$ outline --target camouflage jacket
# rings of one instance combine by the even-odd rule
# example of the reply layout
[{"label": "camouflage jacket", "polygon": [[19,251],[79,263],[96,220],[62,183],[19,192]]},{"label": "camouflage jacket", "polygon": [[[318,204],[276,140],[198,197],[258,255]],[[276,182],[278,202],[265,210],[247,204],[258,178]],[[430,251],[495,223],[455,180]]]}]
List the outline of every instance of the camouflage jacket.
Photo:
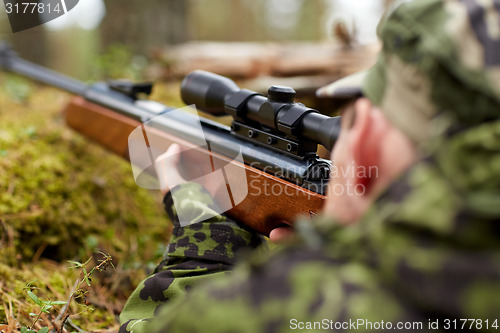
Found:
[{"label": "camouflage jacket", "polygon": [[[500,228],[497,223],[500,215],[500,122],[494,122],[458,134],[415,164],[388,188],[359,223],[351,226],[342,226],[326,218],[318,218],[310,228],[303,228],[303,243],[264,254],[252,255],[239,262],[229,275],[222,272],[229,269],[238,251],[256,246],[260,241],[256,236],[222,217],[174,230],[167,256],[154,274],[141,283],[126,305],[121,316],[122,326],[120,332],[288,332],[292,330],[320,331],[325,329],[336,331],[402,330],[401,324],[409,331],[460,330],[464,322],[459,319],[477,319],[463,327],[476,330],[497,331],[500,324]],[[210,204],[204,195],[203,203]]]}]

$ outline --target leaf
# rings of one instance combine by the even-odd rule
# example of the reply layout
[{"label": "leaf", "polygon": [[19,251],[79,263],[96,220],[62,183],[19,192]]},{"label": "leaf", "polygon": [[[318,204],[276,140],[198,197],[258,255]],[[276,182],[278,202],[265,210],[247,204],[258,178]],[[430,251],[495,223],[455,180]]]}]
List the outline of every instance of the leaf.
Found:
[{"label": "leaf", "polygon": [[68,262],[74,265],[75,266],[69,267],[72,268],[79,267],[83,267],[83,266],[80,262],[68,260],[67,262]]},{"label": "leaf", "polygon": [[88,286],[91,286],[90,283],[88,276],[87,269],[86,271],[85,267],[83,267],[84,277],[85,280]]},{"label": "leaf", "polygon": [[44,327],[37,332],[39,333],[48,333],[49,329],[48,327]]},{"label": "leaf", "polygon": [[42,306],[42,302],[39,299],[33,292],[28,290],[27,292],[29,296],[37,305]]},{"label": "leaf", "polygon": [[37,279],[33,280],[26,284],[27,285],[23,288],[31,288],[31,285],[36,282],[37,282]]},{"label": "leaf", "polygon": [[87,276],[85,276],[85,280],[87,285],[90,287],[91,285],[89,280]]},{"label": "leaf", "polygon": [[26,327],[22,327],[20,331],[22,333],[35,333],[37,332],[31,329],[29,329]]},{"label": "leaf", "polygon": [[50,304],[55,305],[64,305],[68,303],[64,301],[53,301],[51,302],[50,303]]},{"label": "leaf", "polygon": [[34,317],[38,316],[37,315],[36,313],[29,313],[29,316]]}]

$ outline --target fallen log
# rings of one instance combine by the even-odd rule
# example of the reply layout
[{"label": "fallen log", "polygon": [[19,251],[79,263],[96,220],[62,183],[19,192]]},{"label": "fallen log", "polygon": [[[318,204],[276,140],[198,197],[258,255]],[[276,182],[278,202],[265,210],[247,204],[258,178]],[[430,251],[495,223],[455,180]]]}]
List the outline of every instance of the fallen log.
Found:
[{"label": "fallen log", "polygon": [[190,42],[190,43],[162,48],[153,55],[154,63],[150,69],[149,74],[156,79],[175,79],[183,77],[193,70],[201,69],[238,79],[246,79],[264,76],[277,77],[312,76],[319,75],[340,77],[368,67],[374,63],[376,54],[380,46],[376,45],[346,47],[333,42],[325,43],[233,43],[211,42]]}]

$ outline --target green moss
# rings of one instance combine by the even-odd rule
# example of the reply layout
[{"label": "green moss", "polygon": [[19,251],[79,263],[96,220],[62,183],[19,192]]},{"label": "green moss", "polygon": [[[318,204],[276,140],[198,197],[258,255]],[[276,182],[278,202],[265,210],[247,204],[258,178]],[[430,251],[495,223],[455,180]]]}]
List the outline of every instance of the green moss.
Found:
[{"label": "green moss", "polygon": [[[5,323],[10,308],[16,320],[23,325],[30,325],[28,314],[37,308],[23,290],[27,283],[36,279],[34,283],[45,300],[66,300],[80,274],[77,270],[67,268],[67,259],[84,261],[98,251],[110,253],[116,266],[121,267],[116,271],[106,271],[95,277],[92,284],[109,293],[108,302],[119,309],[140,280],[146,276],[159,261],[170,233],[169,223],[163,210],[160,193],[141,189],[135,184],[129,163],[87,140],[65,126],[61,113],[70,96],[55,89],[34,85],[16,77],[0,74],[0,324]],[[92,313],[81,312],[83,307],[73,304],[71,308],[72,319],[88,331],[117,326],[115,314],[99,307]],[[154,98],[172,106],[182,106],[178,94],[178,83],[155,87]]]},{"label": "green moss", "polygon": [[[57,259],[70,258],[82,253],[82,249],[91,250],[101,247],[113,252],[126,252],[130,245],[131,238],[138,237],[139,231],[148,230],[149,239],[157,242],[164,241],[168,236],[166,219],[160,203],[159,193],[154,193],[141,189],[135,184],[129,164],[82,137],[64,126],[60,113],[68,98],[66,94],[47,88],[37,88],[22,105],[11,99],[5,90],[0,92],[0,150],[5,153],[0,158],[0,218],[11,231],[16,252],[22,255],[23,260],[29,260],[39,249],[45,256]],[[155,243],[150,249],[145,248],[139,249],[139,255],[156,253]],[[146,246],[152,242],[144,242],[136,239],[131,241]]]}]

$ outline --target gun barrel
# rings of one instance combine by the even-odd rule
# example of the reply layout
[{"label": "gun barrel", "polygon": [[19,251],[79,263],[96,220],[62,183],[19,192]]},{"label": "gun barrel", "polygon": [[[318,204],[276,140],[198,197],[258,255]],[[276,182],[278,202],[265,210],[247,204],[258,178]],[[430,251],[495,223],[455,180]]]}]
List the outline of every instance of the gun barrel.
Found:
[{"label": "gun barrel", "polygon": [[0,46],[0,67],[7,71],[25,76],[41,83],[53,86],[76,95],[82,95],[88,86],[82,82],[30,62],[19,58],[15,52],[10,47],[7,43],[2,43]]}]

